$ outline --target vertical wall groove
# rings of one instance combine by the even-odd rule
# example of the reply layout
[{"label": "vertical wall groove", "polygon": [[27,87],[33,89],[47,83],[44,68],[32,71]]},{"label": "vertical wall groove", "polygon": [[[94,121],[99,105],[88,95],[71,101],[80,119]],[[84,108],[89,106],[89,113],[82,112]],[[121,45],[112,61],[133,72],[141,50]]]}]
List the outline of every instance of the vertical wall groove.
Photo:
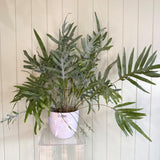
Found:
[{"label": "vertical wall groove", "polygon": [[[106,148],[107,146],[106,151],[106,160],[110,160],[108,158],[108,147],[109,149],[108,140],[108,128],[109,130],[108,123],[109,123],[108,118],[109,112],[107,108],[106,110],[106,135],[107,133],[106,138]],[[106,9],[107,7],[107,26],[108,38],[110,36],[109,25],[109,0],[107,0],[107,4],[106,2],[107,6]],[[109,63],[108,57],[109,51],[107,51],[107,52],[107,66]]]},{"label": "vertical wall groove", "polygon": [[[95,8],[94,4],[94,0],[92,0],[92,27],[93,25],[92,30],[96,29],[95,28],[95,26],[94,21],[95,23],[94,18],[94,13],[95,9],[94,6]],[[95,155],[93,154],[94,152],[94,146],[93,148],[94,140],[93,133],[92,131],[92,160],[95,160],[94,156],[95,158]],[[92,120],[91,125],[92,123],[92,129],[94,125],[93,118],[93,111],[91,114]],[[93,105],[93,104],[92,103],[92,105]]]},{"label": "vertical wall groove", "polygon": [[[137,50],[136,59],[138,57],[139,43],[139,0],[137,0],[137,5],[138,3],[137,10],[138,14],[137,15]],[[134,149],[134,160],[136,160],[136,145],[137,141],[136,136],[137,138],[137,133],[135,130],[134,134],[135,132],[135,136]],[[137,87],[136,90],[136,103],[137,101],[137,95],[138,97],[137,92]],[[137,107],[137,102],[136,104],[136,109]]]},{"label": "vertical wall groove", "polygon": [[[46,30],[48,34],[48,0],[46,0]],[[48,37],[47,39],[47,53],[48,51]]]},{"label": "vertical wall groove", "polygon": [[[152,14],[152,52],[153,54],[154,44],[154,25],[155,21],[154,20],[155,16],[154,13],[155,5],[155,1],[153,0],[153,7],[152,11],[153,9]],[[152,112],[152,84],[151,86],[150,101],[150,105],[149,120],[149,137],[151,137],[151,126]],[[150,142],[148,142],[148,160],[150,160]],[[151,80],[152,82],[152,77]]]},{"label": "vertical wall groove", "polygon": [[[16,0],[15,1],[15,5],[14,3],[15,7],[15,27],[14,25],[15,29],[15,48],[16,62],[16,85],[18,85],[18,57],[17,53],[18,55],[17,50],[17,12],[16,7],[17,9]],[[17,122],[18,128],[17,126],[18,132],[18,139],[19,153],[19,160],[20,160],[20,140],[19,127],[20,123],[19,122],[19,118],[18,116]],[[19,105],[17,102],[17,111],[19,114]]]},{"label": "vertical wall groove", "polygon": [[[30,6],[31,16],[30,14],[31,18],[30,16],[31,23],[30,30],[31,44],[31,55],[33,55],[33,33],[32,35],[33,27],[33,20],[32,16],[33,12],[33,7],[32,0],[30,0]],[[34,132],[33,135],[33,145],[35,146],[35,137]],[[36,159],[35,147],[34,147],[33,146],[34,152],[34,159]],[[34,126],[34,121],[33,119],[32,125]]]},{"label": "vertical wall groove", "polygon": [[[1,98],[2,113],[2,120],[4,117],[4,115],[3,106],[4,108],[3,103],[3,89],[2,74],[2,64],[1,66],[2,62],[1,49],[1,31],[0,34],[0,80],[1,84],[0,82],[1,88],[0,94]],[[5,139],[4,128],[4,124],[5,123],[1,124],[0,125],[2,125],[2,130],[3,134],[2,132],[3,136],[3,154],[4,160],[5,160],[5,152],[6,154],[5,149]]]},{"label": "vertical wall groove", "polygon": [[61,3],[62,1],[61,6],[62,4],[62,9],[61,13],[62,11],[61,16],[62,16],[61,19],[62,22],[61,22],[63,25],[64,18],[63,14],[64,10],[64,5],[63,7],[64,3],[63,5],[64,1],[62,0]]},{"label": "vertical wall groove", "polygon": [[[122,45],[121,53],[122,51],[121,57],[123,57],[124,43],[124,2],[125,4],[124,0],[122,2],[122,44],[121,47]],[[122,136],[123,132],[121,130],[120,143],[120,160],[122,159]],[[122,103],[123,101],[123,87],[124,83],[125,82],[121,81],[121,87],[122,91],[121,89],[122,99]]]}]

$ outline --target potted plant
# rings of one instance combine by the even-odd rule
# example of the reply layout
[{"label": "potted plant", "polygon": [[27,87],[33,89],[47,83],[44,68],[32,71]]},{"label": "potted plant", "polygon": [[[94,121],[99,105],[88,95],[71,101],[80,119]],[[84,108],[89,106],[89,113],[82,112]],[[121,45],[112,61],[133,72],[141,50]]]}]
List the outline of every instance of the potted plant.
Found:
[{"label": "potted plant", "polygon": [[[134,48],[129,57],[129,62],[126,61],[126,54],[124,49],[122,61],[119,55],[117,57],[105,70],[104,75],[99,71],[98,75],[96,74],[99,58],[99,54],[112,48],[111,42],[113,38],[107,38],[107,33],[104,28],[101,28],[99,21],[95,12],[96,26],[97,24],[97,31],[93,31],[93,35],[88,35],[83,39],[81,34],[74,38],[74,35],[76,28],[73,23],[67,23],[65,18],[61,31],[59,29],[59,39],[54,38],[51,34],[46,34],[58,47],[47,52],[47,51],[41,39],[36,30],[33,30],[41,51],[42,52],[37,55],[30,56],[25,49],[24,54],[26,57],[24,68],[30,71],[26,81],[21,85],[16,86],[16,94],[11,102],[15,104],[23,99],[26,101],[26,106],[24,122],[26,122],[29,115],[33,115],[35,119],[34,131],[36,135],[37,126],[40,130],[43,123],[41,116],[42,110],[47,110],[49,118],[51,130],[56,137],[61,138],[69,138],[76,132],[79,112],[79,109],[83,108],[85,102],[88,106],[88,114],[94,110],[91,102],[96,102],[97,109],[100,109],[100,97],[102,96],[105,100],[106,104],[102,105],[111,108],[115,113],[115,118],[119,127],[127,135],[133,135],[133,129],[135,129],[146,138],[150,141],[151,140],[140,127],[133,121],[141,119],[147,114],[141,112],[142,108],[135,108],[128,106],[136,102],[129,102],[121,103],[122,98],[119,92],[121,89],[116,87],[116,82],[126,80],[141,90],[148,93],[135,79],[151,84],[155,85],[150,79],[150,77],[160,77],[160,74],[156,72],[160,67],[160,65],[154,63],[156,59],[156,52],[155,52],[149,56],[151,49],[151,45],[147,48],[145,47],[138,57],[135,63],[133,62],[134,54]],[[115,64],[117,67],[119,77],[116,81],[112,82],[109,77],[109,73]],[[2,120],[1,122],[7,121],[10,122],[21,113],[13,112],[7,118]],[[78,45],[79,39],[82,42]]]}]

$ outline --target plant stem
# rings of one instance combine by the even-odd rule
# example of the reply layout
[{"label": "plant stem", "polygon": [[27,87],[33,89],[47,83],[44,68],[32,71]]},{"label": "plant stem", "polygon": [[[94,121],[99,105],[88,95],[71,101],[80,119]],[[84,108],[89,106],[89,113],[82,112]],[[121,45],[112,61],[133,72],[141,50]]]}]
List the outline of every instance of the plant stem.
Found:
[{"label": "plant stem", "polygon": [[76,104],[74,108],[78,108],[80,105],[86,101],[87,101],[87,97],[86,99],[85,96],[83,101],[80,101],[80,103]]},{"label": "plant stem", "polygon": [[112,83],[113,84],[119,81],[120,80],[126,79],[127,77],[132,76],[135,74],[141,73],[143,71],[141,70],[137,70],[139,71],[132,72],[128,74],[126,74],[121,77],[117,80]]},{"label": "plant stem", "polygon": [[5,118],[0,121],[0,123],[2,123],[9,120],[10,119],[11,120],[18,117],[19,115],[26,112],[27,111],[23,111],[19,113],[18,113],[15,115],[10,114],[8,118]]},{"label": "plant stem", "polygon": [[[102,104],[98,104],[101,106],[104,106],[113,110],[115,110],[113,107]],[[84,106],[84,107],[79,108],[79,111],[81,109],[88,108],[88,106]],[[99,105],[97,104],[93,104],[93,106],[95,105]]]},{"label": "plant stem", "polygon": [[113,82],[112,84],[113,84],[119,81],[120,79],[121,81],[120,77],[119,79]]},{"label": "plant stem", "polygon": [[75,108],[78,108],[81,104],[85,102],[86,100],[85,99],[78,104],[77,103],[77,107],[75,104]]},{"label": "plant stem", "polygon": [[66,95],[67,93],[66,98],[66,106],[67,112],[69,108],[68,107],[68,80],[67,82],[67,87],[66,85],[67,91]]},{"label": "plant stem", "polygon": [[68,107],[67,100],[65,92],[65,83],[63,79],[63,91],[64,99],[66,107],[66,111],[68,111]]}]

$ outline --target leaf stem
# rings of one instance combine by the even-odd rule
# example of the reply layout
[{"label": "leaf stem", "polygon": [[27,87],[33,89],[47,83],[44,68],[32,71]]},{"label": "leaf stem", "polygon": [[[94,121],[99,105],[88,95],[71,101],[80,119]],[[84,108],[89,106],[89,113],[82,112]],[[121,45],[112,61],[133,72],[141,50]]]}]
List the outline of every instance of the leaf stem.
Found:
[{"label": "leaf stem", "polygon": [[[111,109],[115,111],[116,110],[112,107],[107,105],[101,104],[99,104],[100,106],[103,106]],[[79,108],[79,110],[82,109],[87,108],[89,106],[86,106]],[[98,104],[93,104],[93,106],[96,105],[98,105]]]},{"label": "leaf stem", "polygon": [[78,104],[77,103],[77,107],[75,104],[75,108],[77,108],[87,100],[85,99]]},{"label": "leaf stem", "polygon": [[119,81],[120,80],[126,79],[127,77],[132,76],[136,74],[142,74],[148,71],[146,70],[144,71],[143,69],[139,69],[139,70],[134,71],[124,75],[112,83],[113,84]]},{"label": "leaf stem", "polygon": [[122,80],[120,78],[118,79],[111,84],[114,84],[120,80]]}]

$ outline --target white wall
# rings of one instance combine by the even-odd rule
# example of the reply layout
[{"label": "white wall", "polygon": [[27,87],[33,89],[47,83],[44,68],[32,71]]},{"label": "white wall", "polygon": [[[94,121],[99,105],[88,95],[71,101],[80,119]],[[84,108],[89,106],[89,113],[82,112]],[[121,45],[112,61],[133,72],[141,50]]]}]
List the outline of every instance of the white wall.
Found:
[{"label": "white wall", "polygon": [[[90,33],[95,26],[94,11],[96,11],[102,24],[107,27],[109,34],[113,39],[113,43],[114,47],[107,53],[101,56],[102,60],[99,68],[104,72],[104,66],[116,57],[118,53],[122,54],[123,46],[126,50],[129,54],[134,46],[137,54],[146,46],[153,43],[153,50],[160,50],[160,0],[0,0],[0,119],[10,112],[12,107],[10,102],[14,94],[13,89],[13,85],[22,83],[25,79],[26,74],[22,72],[23,66],[23,49],[29,50],[31,54],[34,53],[38,46],[33,33],[33,28],[37,29],[44,41],[50,47],[49,42],[44,35],[48,32],[57,37],[57,29],[61,26],[63,18],[69,13],[73,13],[69,16],[69,20],[74,20],[79,27],[77,33]],[[144,107],[144,111],[147,113],[147,117],[138,124],[142,126],[146,133],[151,136],[153,143],[149,142],[136,132],[133,137],[125,137],[118,127],[115,121],[113,112],[104,108],[95,114],[91,114],[87,119],[95,130],[95,133],[90,133],[87,139],[87,160],[160,160],[160,142],[159,138],[160,134],[160,111],[159,107],[160,89],[160,80],[153,80],[158,84],[154,86],[147,85],[145,86],[152,94],[146,94],[141,92],[134,87],[130,87],[127,82],[117,84],[122,87],[123,101],[137,101],[137,107]],[[33,129],[33,120],[31,117],[25,125],[22,116],[13,125],[7,126],[6,124],[0,125],[0,160],[38,160],[38,136],[34,136]],[[21,111],[26,107],[22,101],[16,106],[17,111]],[[160,56],[158,51],[158,57],[157,61],[160,62]],[[112,76],[113,80],[117,78],[113,73]],[[86,117],[85,110],[82,114]]]}]

